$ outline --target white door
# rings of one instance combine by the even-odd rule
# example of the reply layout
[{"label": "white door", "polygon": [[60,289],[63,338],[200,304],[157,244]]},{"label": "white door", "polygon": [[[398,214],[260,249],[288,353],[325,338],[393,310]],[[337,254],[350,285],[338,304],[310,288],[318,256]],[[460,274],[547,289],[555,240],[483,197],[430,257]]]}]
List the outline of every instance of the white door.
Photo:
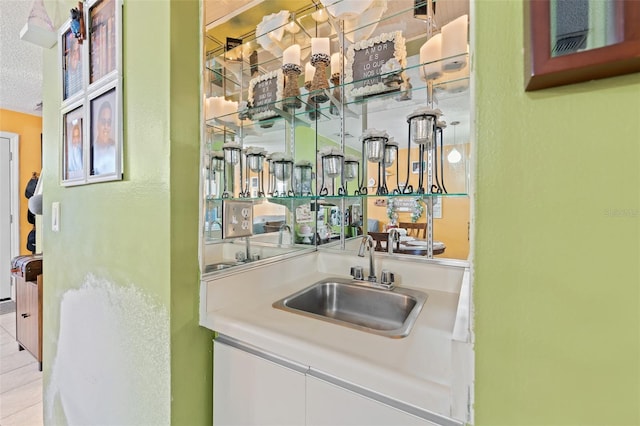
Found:
[{"label": "white door", "polygon": [[11,295],[11,276],[10,272],[11,264],[11,244],[12,240],[11,229],[11,190],[12,184],[11,180],[10,153],[11,144],[9,139],[4,137],[0,137],[0,300],[10,299]]}]

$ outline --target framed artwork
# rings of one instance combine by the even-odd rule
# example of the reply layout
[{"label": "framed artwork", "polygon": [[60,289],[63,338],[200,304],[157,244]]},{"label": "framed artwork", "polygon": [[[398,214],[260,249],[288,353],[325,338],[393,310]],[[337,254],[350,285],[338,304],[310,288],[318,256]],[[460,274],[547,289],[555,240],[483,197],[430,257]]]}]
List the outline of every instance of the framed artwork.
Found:
[{"label": "framed artwork", "polygon": [[62,129],[63,127],[62,138],[62,180],[64,185],[71,185],[85,182],[84,164],[85,156],[85,146],[84,111],[84,107],[81,102],[70,106],[63,112]]},{"label": "framed artwork", "polygon": [[250,182],[250,195],[252,198],[256,198],[258,195],[258,177],[251,177]]},{"label": "framed artwork", "polygon": [[[419,174],[419,161],[412,161],[411,164],[411,169],[413,174]],[[423,161],[423,174],[427,172],[427,166],[426,161]]]},{"label": "framed artwork", "polygon": [[559,0],[527,0],[524,7],[525,13],[525,91],[531,91],[631,73],[640,71],[640,33],[638,27],[640,20],[640,0],[611,0],[607,1],[585,0],[570,2]]},{"label": "framed artwork", "polygon": [[116,0],[99,0],[93,2],[89,7],[88,18],[89,48],[89,84],[91,85],[97,82],[113,73],[116,73],[119,68],[120,38],[120,33],[119,16],[117,15]]},{"label": "framed artwork", "polygon": [[275,108],[281,108],[277,100],[282,99],[284,88],[284,75],[280,69],[278,69],[254,78],[249,81],[248,98],[248,102],[251,106],[250,112],[252,119],[259,120],[279,116]]},{"label": "framed artwork", "polygon": [[84,53],[83,46],[73,34],[69,23],[63,27],[61,38],[59,43],[62,66],[61,68],[62,74],[62,97],[63,101],[71,100],[82,93],[84,88],[83,61]]},{"label": "framed artwork", "polygon": [[72,9],[72,17],[59,30],[60,77],[62,90],[60,112],[60,149],[60,181],[62,186],[71,186],[122,179],[122,122],[121,63],[122,41],[121,35],[122,17],[122,0],[88,0],[86,8],[80,3],[77,9]]},{"label": "framed artwork", "polygon": [[90,137],[89,160],[89,176],[91,180],[110,180],[119,179],[121,175],[121,151],[119,134],[120,130],[119,121],[120,105],[117,85],[109,85],[89,98],[89,120]]},{"label": "framed artwork", "polygon": [[389,77],[393,74],[399,74],[406,66],[406,51],[405,40],[401,31],[380,34],[376,37],[351,44],[348,48],[346,53],[345,74],[344,83],[351,83],[348,95],[354,97],[365,96],[399,89],[394,85],[388,86],[384,76]]}]

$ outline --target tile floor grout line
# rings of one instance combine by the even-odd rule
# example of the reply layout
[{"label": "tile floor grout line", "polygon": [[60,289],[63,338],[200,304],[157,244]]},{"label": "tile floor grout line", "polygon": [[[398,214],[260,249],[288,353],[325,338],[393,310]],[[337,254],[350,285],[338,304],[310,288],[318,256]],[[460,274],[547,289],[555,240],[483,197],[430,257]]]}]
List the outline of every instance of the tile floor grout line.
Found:
[{"label": "tile floor grout line", "polygon": [[7,393],[14,391],[32,383],[43,379],[40,377],[39,377],[35,379],[27,382],[25,382],[16,387],[5,391],[0,393],[0,396]]}]

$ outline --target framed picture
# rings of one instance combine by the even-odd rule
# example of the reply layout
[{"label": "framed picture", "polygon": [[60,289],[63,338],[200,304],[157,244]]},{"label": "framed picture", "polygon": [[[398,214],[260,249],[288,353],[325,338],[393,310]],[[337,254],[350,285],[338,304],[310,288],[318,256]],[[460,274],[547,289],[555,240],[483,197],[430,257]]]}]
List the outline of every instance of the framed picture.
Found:
[{"label": "framed picture", "polygon": [[121,82],[122,22],[122,0],[88,0],[86,8],[81,2],[72,12],[73,17],[66,22],[58,32],[62,102],[60,108],[61,135],[60,164],[60,180],[62,187],[122,179],[122,103]]},{"label": "framed picture", "polygon": [[89,174],[90,180],[114,180],[121,179],[121,150],[120,123],[118,118],[120,114],[120,98],[117,84],[111,84],[94,94],[89,101],[89,127],[90,131]]},{"label": "framed picture", "polygon": [[[419,161],[412,161],[411,164],[411,169],[413,174],[419,174]],[[426,161],[423,161],[423,174],[427,172],[427,166]]]},{"label": "framed picture", "polygon": [[85,182],[85,146],[84,107],[80,101],[79,103],[69,106],[62,114],[63,119],[62,124],[63,133],[62,142],[62,179],[63,185],[71,185]]},{"label": "framed picture", "polygon": [[558,0],[527,0],[524,7],[525,13],[525,90],[530,91],[636,72],[640,72],[640,33],[637,29],[640,21],[640,2],[636,0],[628,0],[589,2],[565,2]]},{"label": "framed picture", "polygon": [[250,195],[252,198],[256,198],[258,195],[258,177],[251,177],[250,182]]},{"label": "framed picture", "polygon": [[83,47],[70,29],[70,21],[63,27],[61,38],[59,44],[60,48],[62,80],[62,97],[63,101],[72,100],[83,93],[84,86],[83,65],[84,53]]},{"label": "framed picture", "polygon": [[278,69],[252,79],[249,81],[248,98],[248,102],[251,106],[250,112],[252,119],[257,120],[269,118],[278,116],[276,109],[281,107],[277,101],[283,97],[284,85],[284,76],[281,70]]},{"label": "framed picture", "polygon": [[97,0],[89,4],[88,12],[89,56],[89,84],[92,85],[108,76],[119,73],[120,65],[120,53],[121,39],[120,35],[121,19],[120,14],[121,8],[116,6],[118,0]]},{"label": "framed picture", "polygon": [[390,77],[394,74],[399,74],[406,66],[406,51],[405,40],[400,30],[395,32],[385,33],[373,38],[357,42],[349,46],[346,53],[345,74],[344,82],[347,84],[352,83],[348,92],[349,96],[356,97],[371,95],[399,89],[394,85],[388,86],[385,81],[385,77]]}]

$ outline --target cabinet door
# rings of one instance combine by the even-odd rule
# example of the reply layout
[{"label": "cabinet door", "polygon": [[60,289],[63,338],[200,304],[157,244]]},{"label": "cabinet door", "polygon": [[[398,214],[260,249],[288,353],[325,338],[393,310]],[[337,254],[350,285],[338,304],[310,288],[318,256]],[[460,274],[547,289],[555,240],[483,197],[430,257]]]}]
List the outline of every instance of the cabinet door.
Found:
[{"label": "cabinet door", "polygon": [[25,281],[21,278],[17,277],[16,280],[16,340],[24,347],[28,344],[30,329],[28,325],[29,321],[27,316],[29,311],[29,303],[28,288]]},{"label": "cabinet door", "polygon": [[42,362],[41,325],[41,317],[42,313],[41,304],[41,294],[42,286],[30,281],[25,281],[21,278],[17,278],[16,283],[16,339],[21,346],[32,354],[38,361]]},{"label": "cabinet door", "polygon": [[390,406],[358,394],[311,376],[307,376],[307,411],[306,426],[313,426],[327,425],[336,426],[369,426],[436,425],[436,424],[410,414]]},{"label": "cabinet door", "polygon": [[213,417],[215,426],[230,425],[303,425],[305,417],[305,375],[268,360],[216,341],[214,345],[214,398]]}]

